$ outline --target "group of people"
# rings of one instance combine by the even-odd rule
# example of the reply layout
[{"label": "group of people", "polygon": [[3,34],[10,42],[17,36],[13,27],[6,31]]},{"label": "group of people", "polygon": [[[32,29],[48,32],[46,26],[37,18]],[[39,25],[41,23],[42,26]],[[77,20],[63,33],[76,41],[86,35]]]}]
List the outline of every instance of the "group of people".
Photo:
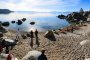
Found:
[{"label": "group of people", "polygon": [[[33,47],[34,43],[33,45],[34,38],[35,36],[36,42],[37,47],[39,47],[40,43],[38,40],[39,40],[38,37],[39,39],[38,34],[38,32],[36,28],[35,33],[32,29],[29,33],[30,34],[26,34],[29,35],[27,37],[30,37],[30,45],[32,49]],[[22,36],[22,38],[26,37],[24,35],[21,35],[20,30],[18,27],[16,38],[18,40],[20,40],[20,36]]]},{"label": "group of people", "polygon": [[[30,44],[31,48],[33,48],[33,43],[34,33],[32,29],[30,32],[30,35],[31,39]],[[35,32],[36,44],[39,48],[39,46],[40,44],[38,40],[38,32],[36,28]]]},{"label": "group of people", "polygon": [[[9,47],[8,46],[4,46],[5,42],[4,38],[3,40],[2,37],[0,37],[0,42],[1,40],[2,39],[2,41],[0,45],[0,55],[2,53],[4,53],[3,51],[4,51],[3,47],[4,49],[5,47],[5,51],[5,54],[9,54],[8,55],[6,59],[7,60],[12,60],[12,54],[10,54],[9,49]],[[30,45],[32,49],[33,47],[33,41],[35,36],[36,44],[39,48],[40,42],[38,40],[38,33],[37,28],[34,33],[32,30],[31,30],[29,34],[30,34],[30,39],[31,37],[30,41]],[[43,53],[38,57],[38,60],[47,60],[47,58],[45,54],[44,55],[45,51],[45,50],[40,51]],[[15,38],[19,39],[19,36],[18,36]],[[20,33],[20,32],[19,31],[19,33]]]}]

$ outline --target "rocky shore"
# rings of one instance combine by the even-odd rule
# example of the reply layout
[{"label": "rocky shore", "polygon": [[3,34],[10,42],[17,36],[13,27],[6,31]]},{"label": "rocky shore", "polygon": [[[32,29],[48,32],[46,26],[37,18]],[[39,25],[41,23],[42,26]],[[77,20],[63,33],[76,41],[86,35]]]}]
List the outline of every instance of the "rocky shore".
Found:
[{"label": "rocky shore", "polygon": [[[56,40],[57,41],[52,41],[44,37],[44,33],[45,35],[44,31],[43,33],[39,33],[39,37],[40,47],[36,47],[35,41],[35,37],[34,40],[34,46],[33,50],[30,46],[30,38],[24,39],[20,38],[19,43],[15,46],[13,50],[10,51],[10,53],[11,53],[20,60],[30,51],[35,50],[41,51],[41,50],[43,47],[46,51],[46,55],[48,59],[49,60],[84,60],[88,58],[90,58],[90,52],[89,54],[90,50],[90,44],[80,45],[80,41],[81,42],[84,40],[90,40],[90,24],[87,23],[87,26],[80,27],[80,29],[76,30],[72,33],[70,32],[66,32],[66,34],[60,33],[58,30],[59,35],[55,34],[54,33]],[[11,39],[15,39],[16,33],[15,31],[9,31],[9,32],[4,34],[4,36],[6,36]],[[20,34],[26,34],[26,31],[25,33],[23,32]]]}]

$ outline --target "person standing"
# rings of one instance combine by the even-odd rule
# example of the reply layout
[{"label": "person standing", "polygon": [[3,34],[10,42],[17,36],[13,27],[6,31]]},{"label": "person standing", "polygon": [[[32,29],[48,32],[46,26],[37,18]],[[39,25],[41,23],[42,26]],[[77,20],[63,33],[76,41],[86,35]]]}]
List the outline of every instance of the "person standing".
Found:
[{"label": "person standing", "polygon": [[32,29],[30,33],[31,36],[31,40],[30,45],[32,49],[33,47],[33,39],[34,37]]},{"label": "person standing", "polygon": [[20,29],[18,27],[16,38],[18,41],[20,38]]},{"label": "person standing", "polygon": [[36,28],[35,32],[36,44],[39,48],[39,46],[40,44],[38,40],[38,32]]},{"label": "person standing", "polygon": [[36,28],[35,33],[35,37],[38,38],[38,32]]},{"label": "person standing", "polygon": [[38,48],[40,44],[40,42],[38,40],[38,38],[36,38],[36,44]]}]

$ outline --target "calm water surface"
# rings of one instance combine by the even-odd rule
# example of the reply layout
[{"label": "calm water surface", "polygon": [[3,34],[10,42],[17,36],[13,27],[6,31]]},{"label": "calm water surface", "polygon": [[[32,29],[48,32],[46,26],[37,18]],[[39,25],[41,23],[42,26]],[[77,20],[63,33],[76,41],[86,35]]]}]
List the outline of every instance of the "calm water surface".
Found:
[{"label": "calm water surface", "polygon": [[[62,20],[56,17],[60,14],[68,14],[66,13],[40,13],[26,12],[13,12],[15,13],[5,14],[0,14],[0,21],[9,21],[10,23],[10,27],[9,25],[8,29],[17,30],[19,27],[21,31],[28,31],[37,29],[42,32],[45,31],[54,29],[58,29],[63,28],[68,26],[69,24],[66,20]],[[23,19],[21,18],[26,18],[27,19],[22,25],[12,24],[11,21],[14,20],[15,21],[19,19]],[[33,25],[28,24],[31,22],[35,22],[35,24]]]}]

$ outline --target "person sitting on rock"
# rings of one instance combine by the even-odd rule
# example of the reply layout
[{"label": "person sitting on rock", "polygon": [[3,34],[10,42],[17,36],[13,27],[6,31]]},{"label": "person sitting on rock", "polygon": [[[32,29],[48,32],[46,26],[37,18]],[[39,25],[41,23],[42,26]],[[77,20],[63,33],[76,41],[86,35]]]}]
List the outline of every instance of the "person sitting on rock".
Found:
[{"label": "person sitting on rock", "polygon": [[45,51],[45,50],[40,51],[43,53],[38,57],[38,60],[47,60],[47,58],[45,54],[44,55]]}]

